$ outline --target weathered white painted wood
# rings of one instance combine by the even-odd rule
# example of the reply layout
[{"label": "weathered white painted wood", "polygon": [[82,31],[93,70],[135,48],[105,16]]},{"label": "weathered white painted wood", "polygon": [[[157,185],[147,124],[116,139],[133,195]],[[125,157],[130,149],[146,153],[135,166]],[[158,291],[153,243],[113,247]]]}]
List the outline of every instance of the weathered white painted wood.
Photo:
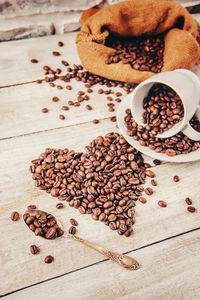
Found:
[{"label": "weathered white painted wood", "polygon": [[142,267],[138,271],[134,272],[121,269],[116,265],[114,265],[110,262],[106,262],[92,266],[57,279],[40,284],[15,293],[6,298],[10,300],[27,299],[33,299],[38,298],[46,300],[56,299],[63,300],[94,300],[92,299],[100,300],[104,299],[111,300],[115,299],[126,300],[155,300],[166,299],[175,300],[179,299],[184,300],[199,300],[200,288],[199,282],[200,272],[199,264],[200,258],[199,246],[200,238],[200,230],[171,239],[163,242],[131,253],[130,256],[140,260]]},{"label": "weathered white painted wood", "polygon": [[[0,226],[7,229],[2,232],[0,238],[1,276],[0,280],[2,288],[1,294],[9,292],[23,287],[88,265],[102,259],[101,255],[74,242],[66,240],[47,241],[33,235],[21,220],[15,223],[10,220],[11,211],[17,210],[21,214],[25,211],[28,204],[36,204],[40,209],[50,212],[60,219],[66,230],[69,225],[69,218],[74,217],[80,222],[79,235],[87,239],[105,246],[119,252],[125,252],[198,227],[200,206],[199,200],[199,191],[200,179],[197,175],[200,162],[184,164],[165,164],[154,168],[157,176],[158,185],[155,189],[155,193],[149,198],[146,205],[138,203],[136,207],[136,215],[135,234],[129,238],[119,236],[100,222],[96,222],[88,215],[80,215],[76,209],[66,206],[62,211],[55,208],[57,200],[39,189],[35,188],[28,170],[31,159],[36,158],[47,147],[62,148],[66,147],[80,151],[94,138],[99,135],[103,135],[109,131],[115,130],[115,125],[104,120],[95,126],[89,123],[27,135],[0,141],[0,155],[1,159],[0,178],[0,207]],[[187,195],[191,197],[198,211],[193,214],[187,212],[184,200]],[[41,253],[36,256],[30,254],[29,247],[32,243],[41,246]],[[55,255],[55,262],[50,265],[43,264],[43,258],[49,254]],[[168,208],[160,208],[156,202],[161,199],[168,203]],[[173,175],[179,175],[181,179],[177,184],[172,181]]]},{"label": "weathered white painted wood", "polygon": [[[0,112],[1,116],[0,121],[0,139],[45,130],[73,125],[90,121],[97,119],[101,119],[116,115],[116,112],[109,112],[107,104],[109,102],[106,98],[106,94],[98,94],[97,90],[103,86],[97,85],[93,87],[94,93],[88,94],[91,100],[82,102],[80,107],[69,106],[70,110],[66,111],[61,110],[62,105],[68,105],[68,100],[77,101],[77,92],[80,90],[87,91],[83,83],[78,82],[74,79],[70,84],[73,88],[72,90],[68,90],[65,88],[60,90],[55,87],[50,87],[48,83],[44,82],[40,84],[35,83],[0,89]],[[42,113],[40,109],[47,107],[50,111],[46,114]],[[61,99],[57,102],[52,102],[52,96],[56,96]],[[119,88],[113,88],[113,91],[120,91],[126,96],[125,92]],[[93,110],[89,111],[85,108],[89,103],[93,108]],[[59,114],[63,114],[66,118],[65,120],[59,120]],[[116,110],[119,103],[113,101],[115,105]],[[111,94],[111,96],[115,99],[117,95]],[[64,84],[59,82],[64,87],[66,87],[67,83]]]}]

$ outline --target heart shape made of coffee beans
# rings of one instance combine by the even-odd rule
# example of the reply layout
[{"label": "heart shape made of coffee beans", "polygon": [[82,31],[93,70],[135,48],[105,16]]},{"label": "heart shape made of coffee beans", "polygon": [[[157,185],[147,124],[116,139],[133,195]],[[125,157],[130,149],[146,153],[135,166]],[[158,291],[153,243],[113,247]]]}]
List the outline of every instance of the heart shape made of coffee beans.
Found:
[{"label": "heart shape made of coffee beans", "polygon": [[66,149],[59,149],[57,150],[49,148],[36,159],[32,160],[32,164],[30,170],[36,186],[61,200],[68,202],[70,206],[77,208],[81,214],[91,214],[93,219],[102,221],[113,230],[117,230],[118,234],[128,236],[133,232],[132,227],[135,221],[134,217],[135,211],[134,209],[135,203],[143,190],[143,183],[145,182],[146,172],[145,164],[141,155],[135,148],[129,145],[123,137],[117,133],[108,133],[105,137],[99,136],[90,143],[86,148],[86,152],[84,153]]}]

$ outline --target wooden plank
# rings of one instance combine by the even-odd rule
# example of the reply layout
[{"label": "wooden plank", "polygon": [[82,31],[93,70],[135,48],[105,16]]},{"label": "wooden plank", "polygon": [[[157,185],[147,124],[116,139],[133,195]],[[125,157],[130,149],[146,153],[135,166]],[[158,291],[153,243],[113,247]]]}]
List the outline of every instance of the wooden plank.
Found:
[{"label": "wooden plank", "polygon": [[[198,227],[199,221],[200,204],[198,200],[200,179],[198,173],[200,162],[184,164],[164,164],[154,168],[157,176],[158,185],[155,189],[155,193],[149,198],[146,205],[138,203],[136,209],[136,215],[135,234],[129,238],[123,237],[112,231],[106,226],[100,222],[96,222],[88,215],[80,215],[76,209],[67,206],[62,210],[55,210],[57,200],[34,186],[28,170],[31,159],[36,158],[46,147],[63,148],[67,147],[79,151],[83,150],[85,145],[98,135],[103,135],[115,129],[115,125],[105,120],[95,126],[90,123],[52,130],[47,132],[43,132],[0,141],[0,155],[1,159],[0,178],[0,202],[0,227],[5,228],[0,237],[1,273],[0,277],[1,287],[1,295],[61,274],[75,270],[101,260],[103,256],[79,244],[66,240],[47,241],[34,236],[27,228],[21,219],[14,224],[9,218],[12,211],[17,210],[21,215],[26,210],[26,206],[30,204],[36,204],[39,208],[55,215],[64,225],[65,231],[69,226],[69,218],[74,217],[80,222],[79,235],[87,239],[119,252],[126,252],[137,248]],[[184,200],[187,195],[191,197],[197,209],[196,213],[192,214],[186,211],[186,205]],[[32,244],[40,245],[41,251],[36,257],[30,254],[29,247]],[[55,262],[50,265],[44,264],[43,259],[48,254],[55,255]],[[157,205],[159,199],[166,200],[168,204],[167,208],[162,208]],[[173,182],[172,177],[179,174],[181,180],[177,183]]]},{"label": "wooden plank", "polygon": [[153,300],[168,299],[175,300],[179,299],[184,300],[190,299],[195,300],[199,299],[200,289],[199,279],[200,273],[199,263],[200,259],[199,245],[200,239],[200,230],[174,238],[152,246],[128,254],[141,262],[141,268],[135,272],[124,270],[108,261],[64,276],[26,289],[15,293],[6,298],[10,300],[27,299],[33,299],[38,298],[46,300],[56,299],[97,300],[105,299],[110,300],[116,299],[131,300]]},{"label": "wooden plank", "polygon": [[[0,44],[0,51],[1,55],[0,60],[0,87],[10,85],[33,81],[44,77],[42,67],[45,65],[49,65],[53,68],[57,68],[61,66],[60,61],[66,59],[75,64],[80,62],[76,49],[75,39],[77,32],[67,33],[67,34],[37,38],[15,41],[5,42]],[[52,55],[52,51],[59,51],[61,54],[61,56],[56,57]],[[61,40],[64,42],[65,46],[61,48],[57,43]],[[40,62],[36,64],[30,63],[30,60],[34,58]]]},{"label": "wooden plank", "polygon": [[[98,94],[98,89],[102,86],[98,85],[93,87],[94,93],[89,93],[90,100],[82,102],[80,107],[69,106],[71,110],[67,111],[60,110],[63,105],[68,105],[68,100],[77,101],[77,92],[81,90],[85,91],[84,84],[79,82],[74,79],[72,83],[73,89],[71,90],[52,88],[45,82],[41,84],[34,83],[6,88],[0,90],[1,99],[0,100],[1,105],[0,110],[1,114],[0,123],[0,138],[5,138],[35,132],[73,125],[90,121],[97,119],[101,119],[110,117],[117,114],[115,112],[109,112],[107,104],[109,102],[106,98],[106,94]],[[50,111],[46,114],[42,113],[41,109],[45,107]],[[94,108],[90,111],[86,109],[86,105],[90,104]],[[121,90],[124,98],[125,92],[118,88],[111,89],[115,92]],[[57,102],[53,102],[51,98],[57,96],[60,100]],[[65,120],[59,120],[59,114],[63,114],[66,118]],[[113,101],[117,110],[119,103]],[[116,94],[110,94],[114,99],[116,98]]]}]

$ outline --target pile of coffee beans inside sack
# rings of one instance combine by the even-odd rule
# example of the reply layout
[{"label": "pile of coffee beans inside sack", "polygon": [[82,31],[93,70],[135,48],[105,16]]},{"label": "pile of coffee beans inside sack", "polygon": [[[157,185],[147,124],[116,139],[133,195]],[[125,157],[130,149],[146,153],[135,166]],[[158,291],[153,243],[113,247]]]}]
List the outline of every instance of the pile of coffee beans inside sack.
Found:
[{"label": "pile of coffee beans inside sack", "polygon": [[133,69],[141,71],[150,71],[155,73],[159,73],[161,71],[163,64],[164,40],[164,35],[162,34],[154,36],[143,36],[127,38],[124,38],[110,34],[106,41],[106,46],[116,49],[116,52],[112,55],[106,60],[106,64],[118,63],[120,61],[124,64],[129,64]]},{"label": "pile of coffee beans inside sack", "polygon": [[[48,149],[37,158],[33,160],[30,169],[36,186],[63,201],[67,201],[69,205],[78,209],[81,214],[91,214],[92,218],[103,222],[110,227],[111,230],[117,230],[118,234],[128,236],[133,232],[131,227],[135,221],[134,217],[135,211],[134,209],[135,203],[141,195],[146,176],[154,177],[154,172],[145,169],[148,165],[144,163],[141,154],[134,148],[130,146],[122,136],[117,133],[108,133],[105,137],[99,136],[86,147],[86,153],[77,153],[66,149],[62,150]],[[154,191],[150,188],[146,188],[146,194],[151,195]]]},{"label": "pile of coffee beans inside sack", "polygon": [[[156,132],[152,132],[151,126],[145,125],[147,126],[138,125],[135,121],[131,113],[131,109],[126,109],[126,114],[124,118],[125,125],[127,129],[127,135],[131,136],[135,140],[139,142],[141,146],[148,147],[156,152],[160,153],[164,153],[169,156],[173,156],[182,154],[186,154],[192,151],[197,150],[200,146],[200,141],[194,141],[190,139],[181,132],[171,137],[163,139],[164,138],[158,138],[155,136]],[[200,132],[200,123],[196,116],[194,116],[190,121],[191,126],[195,129]]]}]

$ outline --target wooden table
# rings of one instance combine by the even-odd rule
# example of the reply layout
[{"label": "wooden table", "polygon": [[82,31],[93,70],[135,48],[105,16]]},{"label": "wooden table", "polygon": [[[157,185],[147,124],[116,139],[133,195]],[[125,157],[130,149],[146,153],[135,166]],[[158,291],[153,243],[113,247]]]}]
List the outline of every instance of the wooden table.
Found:
[{"label": "wooden table", "polygon": [[[81,215],[77,210],[66,205],[61,211],[56,209],[57,200],[34,186],[29,169],[30,161],[38,156],[48,147],[73,149],[77,151],[84,151],[84,147],[94,138],[112,131],[117,131],[116,124],[108,120],[113,113],[108,112],[105,97],[96,93],[100,86],[95,86],[89,102],[93,107],[92,111],[85,110],[85,103],[79,108],[73,107],[65,113],[66,119],[61,121],[58,116],[61,112],[61,107],[69,98],[74,99],[78,90],[84,89],[84,85],[74,80],[71,84],[74,88],[70,91],[50,87],[47,83],[37,84],[35,80],[43,78],[42,66],[49,65],[54,68],[60,66],[61,59],[66,59],[72,64],[79,63],[75,45],[75,32],[61,36],[54,36],[4,43],[0,44],[0,109],[1,113],[0,124],[0,156],[1,160],[0,177],[0,226],[1,230],[0,241],[0,294],[9,299],[74,299],[78,300],[107,299],[141,299],[200,299],[200,206],[199,195],[200,178],[199,173],[200,161],[180,164],[164,163],[158,166],[152,165],[158,184],[153,195],[148,198],[147,204],[138,203],[136,207],[136,222],[133,235],[128,238],[119,235],[100,222],[95,222],[90,215]],[[65,224],[65,229],[69,228],[69,220],[72,216],[79,221],[78,235],[120,253],[126,253],[140,262],[141,268],[136,271],[128,271],[106,259],[100,254],[78,243],[64,239],[49,241],[35,236],[27,228],[22,220],[22,216],[28,204],[36,204],[38,208],[50,212]],[[185,200],[186,196],[191,198],[197,211],[189,214]],[[32,243],[40,246],[40,255],[31,255],[29,248]],[[10,213],[16,209],[21,215],[20,220],[14,223],[10,219]],[[48,265],[44,263],[44,257],[50,254],[55,257],[55,261]],[[158,207],[157,202],[162,199],[169,205],[165,208]],[[61,52],[62,57],[55,57],[50,53],[55,50]],[[49,114],[41,114],[42,107],[49,107]],[[31,57],[39,60],[39,64],[30,64]],[[66,45],[60,48],[56,45],[61,39]],[[57,95],[61,100],[56,103],[50,99]],[[176,184],[173,180],[175,174],[181,178]],[[99,119],[100,123],[96,125],[92,123],[92,119]],[[152,159],[145,157],[145,161],[152,163]],[[119,87],[113,89],[119,92]],[[197,65],[195,71],[199,70]]]}]

